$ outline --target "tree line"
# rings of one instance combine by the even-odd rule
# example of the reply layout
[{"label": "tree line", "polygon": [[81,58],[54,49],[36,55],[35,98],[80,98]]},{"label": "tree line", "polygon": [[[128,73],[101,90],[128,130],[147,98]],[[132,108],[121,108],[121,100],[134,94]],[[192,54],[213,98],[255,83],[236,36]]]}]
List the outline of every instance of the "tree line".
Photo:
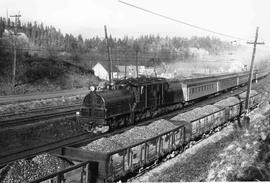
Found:
[{"label": "tree line", "polygon": [[[16,82],[19,83],[29,82],[33,79],[49,78],[55,80],[65,74],[69,70],[61,64],[66,60],[74,65],[80,65],[89,70],[96,62],[107,62],[108,58],[107,51],[107,46],[105,38],[97,36],[90,38],[83,38],[82,35],[75,36],[71,34],[63,33],[58,29],[52,26],[48,26],[37,22],[22,22],[19,20],[16,26],[14,20],[10,18],[0,17],[0,83],[11,83],[14,54],[14,49],[17,49],[16,78]],[[139,64],[149,66],[157,65],[163,62],[187,61],[194,56],[190,49],[191,48],[203,49],[210,54],[216,54],[236,48],[229,43],[214,37],[193,37],[189,38],[181,37],[162,37],[158,35],[150,35],[141,36],[136,38],[127,36],[120,38],[116,38],[110,35],[108,39],[113,64],[124,65],[130,64],[135,65],[137,59]],[[15,27],[19,34],[15,36],[14,33]]]},{"label": "tree line", "polygon": [[[158,35],[145,35],[135,38],[126,36],[122,38],[114,38],[109,35],[109,44],[112,49],[112,53],[114,53],[124,57],[126,54],[130,54],[132,52],[138,53],[146,55],[150,53],[158,57],[162,57],[165,62],[172,61],[176,59],[186,59],[192,56],[189,49],[190,47],[207,50],[211,54],[216,54],[225,50],[231,49],[231,44],[227,42],[224,42],[217,38],[213,37],[193,37],[189,39],[182,37],[161,37]],[[34,50],[39,49],[51,52],[50,53],[63,51],[72,54],[74,58],[79,57],[79,55],[90,53],[99,55],[104,55],[106,52],[106,40],[103,38],[98,36],[84,39],[81,35],[75,36],[71,34],[64,34],[58,29],[52,26],[46,26],[41,23],[33,22],[24,22],[18,21],[17,27],[18,31],[25,34],[29,40],[22,47]],[[5,30],[14,30],[16,24],[9,18],[0,17],[0,38],[3,38],[5,34]]]}]

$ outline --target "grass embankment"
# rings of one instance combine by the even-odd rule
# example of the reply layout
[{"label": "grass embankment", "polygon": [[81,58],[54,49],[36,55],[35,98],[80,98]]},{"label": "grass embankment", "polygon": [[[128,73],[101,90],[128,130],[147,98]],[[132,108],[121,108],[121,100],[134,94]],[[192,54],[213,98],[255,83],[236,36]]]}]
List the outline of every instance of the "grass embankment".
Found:
[{"label": "grass embankment", "polygon": [[206,181],[263,181],[270,180],[270,169],[269,165],[270,161],[270,128],[269,119],[265,117],[269,114],[262,115],[269,109],[269,104],[267,104],[260,109],[255,111],[251,117],[251,122],[248,130],[235,129],[236,139],[225,148],[223,150],[218,156],[217,160],[216,160],[211,164]]}]

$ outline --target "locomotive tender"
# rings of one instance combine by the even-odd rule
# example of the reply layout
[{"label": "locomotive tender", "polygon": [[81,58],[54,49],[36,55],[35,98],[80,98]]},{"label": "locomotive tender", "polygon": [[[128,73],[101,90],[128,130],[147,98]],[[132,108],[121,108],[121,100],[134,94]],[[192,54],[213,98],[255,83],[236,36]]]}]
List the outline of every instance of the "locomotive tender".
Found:
[{"label": "locomotive tender", "polygon": [[[103,132],[134,124],[138,121],[154,117],[160,114],[178,109],[189,103],[208,96],[242,85],[246,84],[248,80],[248,72],[240,72],[242,73],[226,74],[199,78],[180,80],[170,80],[163,78],[133,78],[116,81],[115,84],[114,89],[101,91],[91,91],[85,96],[80,112],[79,120],[87,122],[90,126],[90,130],[102,131]],[[267,75],[268,71],[259,71],[254,71],[253,80],[256,80]]]}]

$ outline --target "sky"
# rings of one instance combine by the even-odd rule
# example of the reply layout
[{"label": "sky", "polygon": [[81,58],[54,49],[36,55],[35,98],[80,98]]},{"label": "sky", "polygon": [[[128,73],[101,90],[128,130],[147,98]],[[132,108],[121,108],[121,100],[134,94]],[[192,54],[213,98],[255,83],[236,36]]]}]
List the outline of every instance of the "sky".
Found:
[{"label": "sky", "polygon": [[[215,36],[223,39],[223,37],[189,27],[142,11],[128,6],[121,3],[117,0],[22,0],[0,0],[0,16],[6,16],[7,12],[10,15],[20,12],[22,22],[31,21],[43,22],[46,25],[52,25],[59,29],[64,33],[70,33],[76,35],[80,34],[85,38],[90,38],[98,35],[104,38],[104,25],[107,25],[108,33],[115,37],[122,37],[126,35],[136,37],[148,34],[158,34],[161,36],[175,37],[174,36],[188,37],[196,35],[199,36]],[[123,1],[185,22],[226,34],[239,37],[250,40],[254,38],[256,27],[260,26],[259,35],[259,41],[270,42],[270,12],[269,10],[270,0],[165,0],[123,0]]]}]

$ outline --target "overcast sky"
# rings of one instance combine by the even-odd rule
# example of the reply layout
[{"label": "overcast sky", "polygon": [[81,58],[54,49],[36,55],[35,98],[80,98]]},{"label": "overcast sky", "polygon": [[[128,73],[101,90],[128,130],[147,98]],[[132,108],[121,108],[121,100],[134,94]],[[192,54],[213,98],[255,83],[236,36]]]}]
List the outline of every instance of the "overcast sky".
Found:
[{"label": "overcast sky", "polygon": [[[89,38],[98,35],[104,37],[103,25],[107,25],[109,33],[116,37],[120,37],[127,35],[136,37],[142,34],[158,34],[162,36],[179,36],[188,37],[193,35],[204,36],[208,35],[213,36],[213,34],[197,30],[181,24],[164,19],[125,5],[116,0],[0,0],[0,10],[1,16],[6,16],[7,9],[10,15],[20,11],[22,16],[21,21],[35,21],[42,22],[46,25],[52,25],[60,29],[64,33],[71,33],[75,35],[82,34],[84,38]],[[127,2],[185,22],[193,24],[219,32],[249,39],[254,37],[256,26],[260,26],[260,30],[259,39],[270,42],[270,12],[269,10],[270,0],[165,0],[122,0]]]}]

